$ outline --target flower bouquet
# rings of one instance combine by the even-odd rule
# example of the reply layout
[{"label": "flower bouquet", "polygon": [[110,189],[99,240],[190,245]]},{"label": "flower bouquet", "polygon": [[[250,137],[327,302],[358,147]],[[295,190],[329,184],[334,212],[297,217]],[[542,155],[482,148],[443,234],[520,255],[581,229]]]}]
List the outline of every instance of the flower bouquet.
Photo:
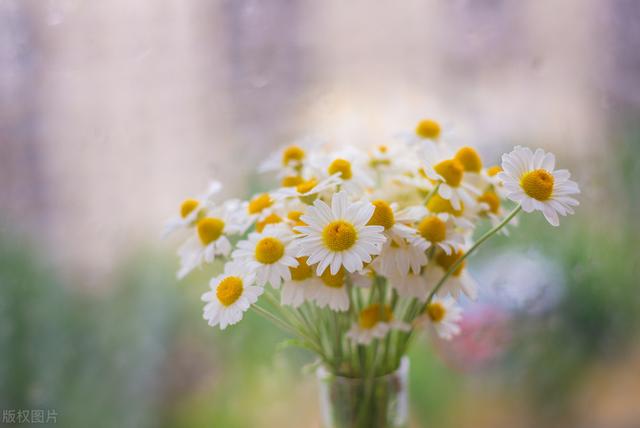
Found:
[{"label": "flower bouquet", "polygon": [[[460,332],[461,309],[457,302],[462,294],[475,300],[478,286],[466,270],[465,261],[491,236],[504,231],[521,210],[528,213],[540,210],[551,225],[558,226],[560,216],[571,214],[578,203],[572,196],[580,191],[567,170],[556,170],[554,154],[517,147],[502,156],[501,166],[486,166],[474,147],[455,146],[444,139],[438,122],[423,119],[412,132],[395,141],[371,147],[333,146],[309,139],[281,148],[262,164],[259,171],[275,175],[280,185],[247,201],[235,200],[219,201],[216,196],[222,186],[214,181],[202,196],[182,202],[179,215],[167,223],[167,233],[181,230],[190,236],[178,251],[180,260],[179,279],[196,268],[220,258],[224,263],[224,271],[210,280],[210,290],[203,294],[204,317],[210,325],[224,329],[239,322],[250,309],[292,336],[292,343],[317,355],[324,423],[328,427],[398,427],[407,425],[406,379],[408,370],[407,350],[416,334],[430,328],[440,337],[448,340]],[[476,239],[473,231],[486,221],[490,229]]]}]

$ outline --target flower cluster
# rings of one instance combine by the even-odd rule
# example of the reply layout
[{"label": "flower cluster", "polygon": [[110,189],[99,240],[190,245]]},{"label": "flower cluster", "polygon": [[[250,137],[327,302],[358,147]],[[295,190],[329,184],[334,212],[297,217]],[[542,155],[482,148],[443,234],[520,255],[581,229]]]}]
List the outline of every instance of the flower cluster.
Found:
[{"label": "flower cluster", "polygon": [[[262,164],[259,171],[274,174],[280,186],[246,200],[218,201],[219,182],[212,183],[205,194],[182,202],[179,215],[168,223],[167,232],[182,230],[190,236],[179,250],[180,264],[179,279],[196,268],[218,259],[224,261],[224,272],[210,280],[210,290],[201,297],[205,300],[204,317],[211,325],[223,329],[239,321],[250,307],[297,337],[301,343],[339,371],[356,372],[361,360],[361,347],[386,342],[385,358],[375,363],[391,369],[399,361],[414,330],[425,326],[446,340],[458,334],[462,311],[457,302],[462,294],[474,300],[478,287],[466,269],[465,260],[486,239],[504,228],[522,208],[525,212],[541,211],[550,224],[558,226],[560,216],[571,214],[578,203],[572,196],[580,191],[567,170],[555,170],[555,158],[551,153],[519,147],[502,157],[501,165],[486,165],[477,150],[469,146],[454,147],[443,138],[439,123],[423,119],[404,139],[364,148],[342,146],[338,148],[308,139],[283,147]],[[493,229],[474,241],[475,228],[487,220]]]}]

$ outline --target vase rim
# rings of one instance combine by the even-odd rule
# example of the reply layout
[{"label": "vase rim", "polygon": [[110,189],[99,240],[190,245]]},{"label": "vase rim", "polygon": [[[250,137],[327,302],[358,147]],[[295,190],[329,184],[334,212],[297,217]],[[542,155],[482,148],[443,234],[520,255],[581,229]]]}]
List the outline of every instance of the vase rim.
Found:
[{"label": "vase rim", "polygon": [[[322,380],[331,378],[339,380],[342,382],[358,382],[362,381],[365,377],[352,377],[334,374],[323,365],[320,365],[316,371],[317,377]],[[378,380],[397,375],[401,375],[407,372],[409,368],[409,359],[406,355],[401,358],[400,363],[397,369],[392,372],[380,376],[376,376],[372,379]]]}]

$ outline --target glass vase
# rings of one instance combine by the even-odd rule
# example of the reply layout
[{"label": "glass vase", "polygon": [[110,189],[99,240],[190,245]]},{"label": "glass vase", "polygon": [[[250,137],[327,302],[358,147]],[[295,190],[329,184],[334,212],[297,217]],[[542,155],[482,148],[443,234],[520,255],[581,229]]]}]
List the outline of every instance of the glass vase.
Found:
[{"label": "glass vase", "polygon": [[409,360],[405,356],[401,361],[399,368],[394,372],[380,377],[364,378],[353,378],[338,376],[331,373],[323,367],[318,368],[317,374],[320,392],[320,402],[322,419],[324,428],[406,428],[408,424],[408,382]]}]

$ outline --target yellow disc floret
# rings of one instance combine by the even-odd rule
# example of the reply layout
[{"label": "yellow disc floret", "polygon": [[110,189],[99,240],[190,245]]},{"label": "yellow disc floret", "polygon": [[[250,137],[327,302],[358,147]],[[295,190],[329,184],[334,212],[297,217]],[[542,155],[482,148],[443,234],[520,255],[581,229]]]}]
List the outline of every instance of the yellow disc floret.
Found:
[{"label": "yellow disc floret", "polygon": [[421,236],[426,240],[433,243],[436,243],[444,241],[446,237],[446,223],[442,220],[436,216],[428,216],[423,218],[419,224],[417,229]]},{"label": "yellow disc floret", "polygon": [[477,173],[481,172],[482,166],[482,161],[479,155],[476,150],[470,147],[463,147],[455,154],[455,158],[463,165],[464,171],[468,172]]},{"label": "yellow disc floret", "polygon": [[449,186],[455,187],[459,186],[462,180],[463,175],[464,171],[464,167],[462,163],[456,159],[448,159],[440,162],[434,166],[434,170],[440,175]]},{"label": "yellow disc floret", "polygon": [[199,238],[203,245],[207,245],[217,240],[221,235],[224,229],[225,224],[223,220],[218,218],[212,217],[206,217],[200,220],[199,220],[196,227]]},{"label": "yellow disc floret", "polygon": [[477,198],[478,202],[484,203],[489,207],[488,211],[494,214],[498,214],[500,207],[500,200],[498,196],[494,191],[488,191],[483,194]]},{"label": "yellow disc floret", "polygon": [[[449,255],[443,252],[438,253],[435,259],[437,265],[441,267],[447,272],[465,253],[461,250],[456,251],[458,252],[453,252]],[[452,274],[454,276],[459,276],[462,272],[465,265],[465,261],[462,261],[460,264]]]},{"label": "yellow disc floret", "polygon": [[295,187],[304,182],[304,179],[299,176],[295,175],[293,176],[285,176],[281,181],[281,186],[284,187]]},{"label": "yellow disc floret", "polygon": [[359,313],[358,320],[358,324],[361,328],[366,329],[370,329],[374,327],[378,322],[388,322],[393,318],[393,314],[389,305],[384,305],[382,308],[380,304],[375,303],[365,308]]},{"label": "yellow disc floret", "polygon": [[331,163],[328,168],[328,173],[331,175],[338,173],[340,173],[342,179],[347,180],[352,179],[352,173],[351,164],[348,160],[338,158]]},{"label": "yellow disc floret", "polygon": [[351,223],[341,220],[337,220],[330,223],[323,229],[322,236],[325,246],[332,251],[337,252],[346,250],[352,247],[355,243],[357,239],[357,232],[355,228]]},{"label": "yellow disc floret", "polygon": [[434,194],[430,199],[426,205],[429,211],[433,213],[447,213],[459,217],[463,213],[464,207],[462,201],[460,210],[455,210],[452,205],[450,201],[443,198],[437,194]]},{"label": "yellow disc floret", "polygon": [[520,184],[527,195],[539,201],[544,201],[549,199],[553,193],[554,179],[553,175],[544,169],[537,169],[524,174],[520,180]]},{"label": "yellow disc floret", "polygon": [[281,217],[274,213],[272,213],[266,217],[262,220],[256,223],[256,231],[260,233],[261,232],[262,232],[267,225],[280,223],[283,219]]},{"label": "yellow disc floret", "polygon": [[284,244],[278,239],[274,237],[266,237],[257,242],[255,250],[255,257],[258,262],[265,264],[272,264],[281,259],[284,254],[285,250]]},{"label": "yellow disc floret", "polygon": [[441,133],[441,128],[438,122],[431,119],[424,119],[418,123],[415,131],[418,136],[425,139],[430,139],[434,140],[438,139]]},{"label": "yellow disc floret", "polygon": [[269,207],[273,204],[271,197],[266,192],[255,197],[249,202],[248,207],[248,214],[256,214],[261,212],[265,209]]},{"label": "yellow disc floret", "polygon": [[344,268],[340,268],[340,270],[334,275],[332,275],[329,268],[327,268],[320,277],[323,284],[326,286],[334,288],[342,288],[344,285]]},{"label": "yellow disc floret", "polygon": [[386,201],[382,200],[374,200],[372,203],[375,208],[374,212],[371,217],[367,224],[370,225],[374,225],[383,226],[385,230],[391,228],[395,223],[395,219],[393,211],[390,205]]},{"label": "yellow disc floret", "polygon": [[433,322],[440,322],[445,317],[446,313],[446,309],[441,303],[437,302],[432,302],[427,305],[426,309],[426,313]]},{"label": "yellow disc floret", "polygon": [[299,257],[297,259],[298,263],[298,267],[289,267],[291,275],[291,279],[294,281],[302,281],[308,279],[312,277],[313,273],[312,267],[307,264],[308,257]]},{"label": "yellow disc floret", "polygon": [[487,169],[487,175],[491,177],[495,176],[496,175],[501,172],[502,172],[502,168],[500,166],[496,165],[495,165],[488,168]]},{"label": "yellow disc floret", "polygon": [[225,306],[229,306],[236,302],[243,292],[243,283],[241,278],[236,276],[228,276],[221,281],[218,285],[216,291],[216,295],[221,304]]},{"label": "yellow disc floret", "polygon": [[297,145],[293,145],[284,149],[282,156],[282,164],[285,166],[289,165],[291,162],[300,163],[304,159],[305,155],[305,151]]},{"label": "yellow disc floret", "polygon": [[302,194],[306,193],[310,191],[318,184],[317,180],[312,178],[312,179],[305,181],[304,181],[296,186],[296,188],[297,192]]},{"label": "yellow disc floret", "polygon": [[182,218],[186,218],[191,212],[198,207],[199,203],[197,200],[193,199],[186,199],[181,205],[180,210],[180,214]]}]

